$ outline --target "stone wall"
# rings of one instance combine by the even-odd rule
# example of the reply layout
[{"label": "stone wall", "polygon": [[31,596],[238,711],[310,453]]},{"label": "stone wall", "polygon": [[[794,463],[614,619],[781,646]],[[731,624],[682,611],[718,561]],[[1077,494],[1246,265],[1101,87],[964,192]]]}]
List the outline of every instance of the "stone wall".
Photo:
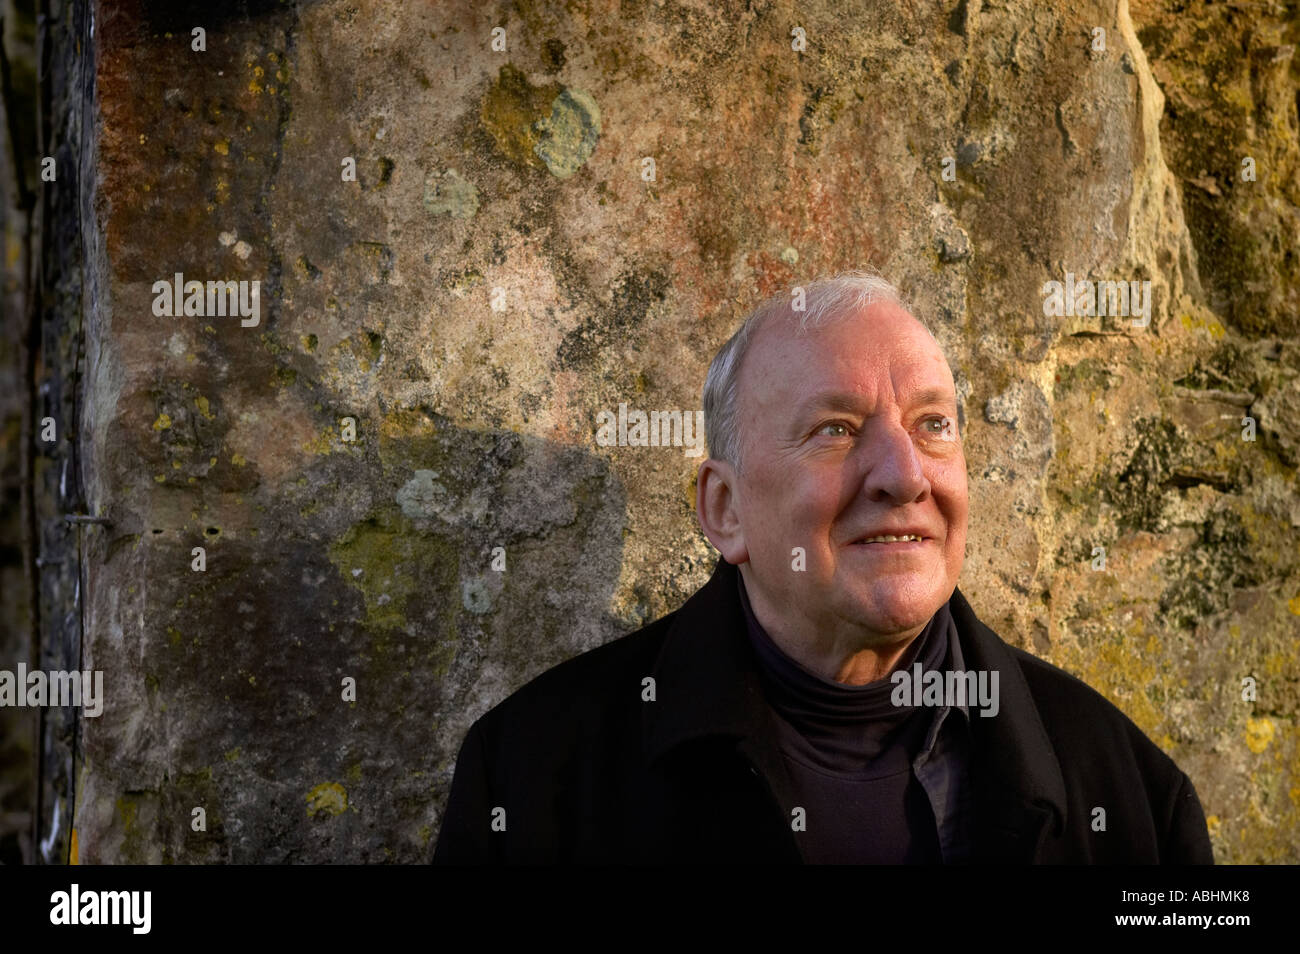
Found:
[{"label": "stone wall", "polygon": [[[693,520],[695,458],[683,448],[601,447],[594,422],[602,409],[696,409],[708,360],[758,298],[815,276],[870,263],[900,285],[949,354],[964,406],[972,517],[963,592],[1002,637],[1078,674],[1116,703],[1193,777],[1222,863],[1300,861],[1298,410],[1300,406],[1300,151],[1296,14],[1281,7],[1112,2],[504,4],[246,0],[219,14],[207,3],[97,2],[81,53],[94,82],[64,93],[84,123],[52,134],[58,148],[83,157],[80,295],[51,303],[83,343],[81,371],[50,363],[82,388],[73,427],[87,524],[80,533],[82,666],[105,671],[105,714],[82,719],[68,778],[80,861],[422,861],[431,853],[459,742],[471,721],[539,671],[671,610],[707,578],[715,556]],[[1069,278],[1150,282],[1150,320],[1044,313],[1044,284]],[[155,283],[186,280],[260,283],[256,315],[162,315]],[[42,617],[42,652],[65,638]]]}]

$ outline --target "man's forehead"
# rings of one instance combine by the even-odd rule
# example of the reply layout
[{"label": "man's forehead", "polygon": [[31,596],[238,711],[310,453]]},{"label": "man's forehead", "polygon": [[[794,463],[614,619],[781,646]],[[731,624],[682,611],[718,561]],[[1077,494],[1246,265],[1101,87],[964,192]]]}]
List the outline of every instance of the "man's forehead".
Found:
[{"label": "man's forehead", "polygon": [[[867,401],[867,395],[860,391],[848,391],[832,386],[814,389],[794,406],[799,410],[813,407],[830,410],[861,411]],[[955,393],[953,388],[935,384],[908,386],[901,387],[897,395],[903,403],[910,405],[955,405]]]},{"label": "man's forehead", "polygon": [[762,328],[753,349],[761,353],[748,383],[758,394],[788,402],[797,393],[799,405],[806,403],[810,396],[833,407],[855,408],[862,404],[864,392],[878,392],[882,387],[908,403],[937,403],[955,401],[952,375],[942,351],[924,325],[896,305],[886,309],[883,302],[866,311],[840,319],[824,327],[801,332],[795,322],[775,320]]}]

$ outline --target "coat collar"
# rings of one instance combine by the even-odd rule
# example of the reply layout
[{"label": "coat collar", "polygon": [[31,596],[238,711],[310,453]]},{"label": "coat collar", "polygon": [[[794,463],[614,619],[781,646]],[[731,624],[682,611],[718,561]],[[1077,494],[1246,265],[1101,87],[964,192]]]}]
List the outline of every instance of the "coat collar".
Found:
[{"label": "coat collar", "polygon": [[[711,737],[736,743],[766,775],[777,794],[788,791],[788,775],[778,749],[770,708],[764,698],[758,662],[747,638],[737,587],[738,569],[720,558],[710,579],[674,615],[655,664],[656,703],[643,707],[643,743],[648,765],[683,743]],[[979,620],[958,588],[949,601],[967,669],[999,672],[999,715],[987,718],[971,710],[971,782],[980,824],[978,851],[984,860],[1031,861],[1046,825],[1057,835],[1065,829],[1066,793],[1060,766],[1017,659],[1005,642]]]},{"label": "coat collar", "polygon": [[655,664],[656,705],[645,707],[644,729],[645,755],[651,762],[678,745],[702,737],[753,738],[766,728],[766,705],[759,676],[759,664],[747,639],[743,614],[739,599],[736,567],[719,558],[711,578],[675,614]]}]

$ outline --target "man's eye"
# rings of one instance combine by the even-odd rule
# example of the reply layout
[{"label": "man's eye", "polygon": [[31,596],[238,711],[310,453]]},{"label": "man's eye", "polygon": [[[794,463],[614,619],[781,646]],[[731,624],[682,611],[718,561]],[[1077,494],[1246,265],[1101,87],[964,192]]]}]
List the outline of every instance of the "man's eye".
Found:
[{"label": "man's eye", "polygon": [[956,429],[953,420],[947,416],[927,418],[923,423],[923,428],[926,428],[929,435],[951,440],[956,440]]},{"label": "man's eye", "polygon": [[[818,429],[817,433],[833,437],[843,437],[849,435],[849,429],[847,425],[842,422],[830,422],[823,425]],[[835,431],[829,434],[828,431]]]}]

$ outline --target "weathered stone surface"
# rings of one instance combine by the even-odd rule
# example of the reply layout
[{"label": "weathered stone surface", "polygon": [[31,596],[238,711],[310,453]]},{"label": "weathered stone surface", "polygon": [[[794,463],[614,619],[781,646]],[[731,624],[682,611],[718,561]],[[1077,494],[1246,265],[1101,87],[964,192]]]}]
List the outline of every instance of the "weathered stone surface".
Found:
[{"label": "weathered stone surface", "polygon": [[[107,672],[109,709],[84,723],[76,818],[83,861],[420,860],[431,851],[458,744],[469,722],[544,667],[670,610],[707,577],[713,556],[692,518],[695,460],[676,448],[598,447],[594,420],[602,408],[695,409],[709,358],[759,296],[812,276],[873,263],[903,288],[950,356],[962,399],[973,514],[963,591],[1002,636],[1074,671],[1113,700],[1189,771],[1207,808],[1219,861],[1295,862],[1300,828],[1297,499],[1297,212],[1296,23],[1259,7],[1109,3],[897,4],[622,8],[523,4],[499,16],[474,6],[329,0],[294,6],[257,2],[226,18],[184,5],[162,15],[127,2],[96,6],[96,201],[101,291],[88,314],[83,463],[89,505],[115,523],[87,533],[86,659]],[[261,321],[153,316],[151,284],[180,270],[189,278],[261,281]],[[1067,276],[1150,282],[1153,308],[1146,328],[1123,317],[1045,315],[1043,285]],[[189,49],[194,25],[207,27],[207,51]],[[1241,181],[1241,157],[1256,158],[1257,180]],[[190,830],[193,807],[206,808],[207,832]],[[507,50],[491,50],[492,27],[506,26]],[[808,49],[791,50],[792,26],[806,30]],[[207,570],[190,570],[195,546],[206,547]]]}]

